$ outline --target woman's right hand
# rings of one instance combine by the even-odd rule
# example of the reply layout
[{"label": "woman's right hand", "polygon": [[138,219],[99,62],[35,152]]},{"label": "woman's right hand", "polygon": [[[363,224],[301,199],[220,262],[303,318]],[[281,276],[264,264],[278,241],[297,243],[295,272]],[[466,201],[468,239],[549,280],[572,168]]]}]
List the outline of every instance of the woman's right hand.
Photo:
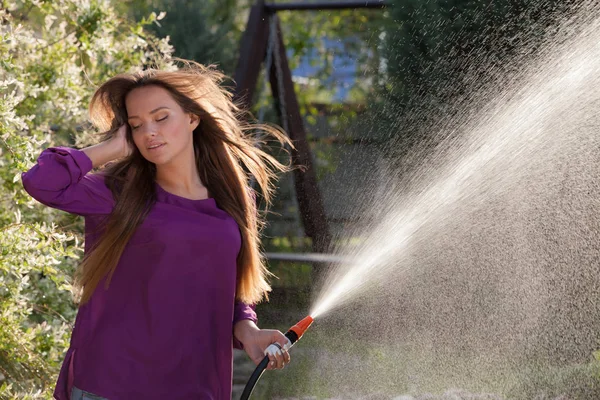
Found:
[{"label": "woman's right hand", "polygon": [[128,127],[127,124],[123,124],[117,131],[111,141],[115,141],[116,145],[119,150],[119,158],[127,157],[131,154],[132,150],[131,146],[127,140],[127,131]]},{"label": "woman's right hand", "polygon": [[113,135],[110,139],[104,141],[98,144],[82,149],[83,152],[86,153],[92,162],[94,168],[98,167],[112,161],[126,157],[131,154],[133,149],[129,144],[126,137],[128,126],[123,124]]}]

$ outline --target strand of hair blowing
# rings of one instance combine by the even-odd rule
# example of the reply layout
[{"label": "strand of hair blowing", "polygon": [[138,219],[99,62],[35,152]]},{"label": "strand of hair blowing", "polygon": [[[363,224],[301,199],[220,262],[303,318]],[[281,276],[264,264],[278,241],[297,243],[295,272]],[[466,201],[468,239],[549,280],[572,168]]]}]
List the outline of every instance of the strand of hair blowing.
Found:
[{"label": "strand of hair blowing", "polygon": [[[249,185],[249,176],[254,177],[267,207],[271,204],[276,171],[287,171],[287,167],[258,147],[252,133],[259,130],[284,143],[290,144],[289,139],[279,130],[271,126],[262,124],[249,125],[244,119],[247,115],[232,102],[232,94],[220,85],[226,77],[217,70],[191,61],[181,60],[184,65],[178,71],[147,70],[131,74],[118,75],[105,82],[95,93],[90,104],[90,116],[93,123],[110,138],[118,128],[127,121],[125,98],[130,91],[143,86],[154,85],[165,88],[185,111],[199,116],[201,122],[193,133],[197,167],[202,180],[220,207],[234,218],[240,229],[242,244],[237,259],[237,279],[236,300],[254,305],[268,296],[268,273],[260,249],[260,230],[264,220],[257,210],[254,191]],[[129,239],[144,220],[156,200],[155,185],[156,167],[142,156],[135,146],[129,130],[126,137],[134,150],[130,156],[111,165],[102,171],[107,185],[115,198],[115,205],[105,224],[101,237],[84,259],[76,273],[75,286],[79,291],[81,306],[88,301],[99,283],[105,278],[107,288]]]}]

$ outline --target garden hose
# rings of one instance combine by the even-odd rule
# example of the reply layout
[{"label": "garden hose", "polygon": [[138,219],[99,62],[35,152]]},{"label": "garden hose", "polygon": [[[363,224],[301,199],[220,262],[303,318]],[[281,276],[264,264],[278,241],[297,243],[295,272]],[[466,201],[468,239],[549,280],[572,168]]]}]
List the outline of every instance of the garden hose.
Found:
[{"label": "garden hose", "polygon": [[[279,344],[275,343],[270,345],[265,351],[266,355],[257,366],[248,381],[241,396],[240,400],[248,400],[252,393],[256,384],[269,364],[269,354],[272,355],[281,350],[282,348]],[[314,319],[310,316],[307,316],[287,331],[285,335],[288,341],[283,348],[285,351],[289,349],[297,342],[312,323]]]}]

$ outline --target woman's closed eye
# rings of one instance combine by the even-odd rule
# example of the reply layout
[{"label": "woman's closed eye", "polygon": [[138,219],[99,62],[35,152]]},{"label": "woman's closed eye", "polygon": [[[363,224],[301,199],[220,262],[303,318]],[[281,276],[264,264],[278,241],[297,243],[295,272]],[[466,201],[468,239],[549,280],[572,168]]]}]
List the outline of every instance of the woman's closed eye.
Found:
[{"label": "woman's closed eye", "polygon": [[[168,115],[166,116],[156,120],[156,122],[160,122],[165,121],[168,117]],[[135,126],[134,125],[130,125],[131,129],[134,130],[135,130],[142,126],[142,124]]]}]

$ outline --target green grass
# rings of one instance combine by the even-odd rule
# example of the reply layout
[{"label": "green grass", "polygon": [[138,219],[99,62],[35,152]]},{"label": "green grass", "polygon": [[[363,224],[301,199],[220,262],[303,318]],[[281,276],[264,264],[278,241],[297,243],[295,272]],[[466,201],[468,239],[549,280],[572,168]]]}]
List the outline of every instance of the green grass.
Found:
[{"label": "green grass", "polygon": [[[317,321],[291,351],[292,363],[282,371],[267,371],[259,383],[261,396],[255,398],[283,398],[313,396],[318,399],[339,398],[353,394],[371,395],[377,393],[391,397],[403,394],[420,395],[427,393],[440,395],[452,389],[461,389],[471,393],[492,393],[508,399],[520,400],[565,398],[571,400],[600,399],[600,361],[595,359],[577,364],[554,366],[536,363],[532,360],[515,363],[491,355],[474,353],[466,354],[448,349],[425,349],[423,345],[398,338],[386,344],[373,342],[366,338],[357,337],[341,328],[332,330],[330,323]],[[302,316],[305,310],[291,308],[277,311],[281,318],[269,326],[285,331]],[[277,314],[271,311],[271,316]]]}]

